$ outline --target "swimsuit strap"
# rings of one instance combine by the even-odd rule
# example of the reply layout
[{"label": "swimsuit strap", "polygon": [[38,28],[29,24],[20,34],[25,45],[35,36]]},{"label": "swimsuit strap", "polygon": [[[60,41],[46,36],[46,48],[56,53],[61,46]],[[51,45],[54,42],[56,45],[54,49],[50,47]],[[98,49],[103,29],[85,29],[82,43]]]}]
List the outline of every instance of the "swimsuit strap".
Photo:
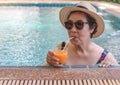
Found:
[{"label": "swimsuit strap", "polygon": [[61,50],[63,50],[65,46],[66,42],[63,41],[61,45]]},{"label": "swimsuit strap", "polygon": [[108,53],[108,51],[106,50],[104,50],[101,55],[100,59],[98,60],[97,65],[99,62],[100,64],[102,60],[103,61]]}]

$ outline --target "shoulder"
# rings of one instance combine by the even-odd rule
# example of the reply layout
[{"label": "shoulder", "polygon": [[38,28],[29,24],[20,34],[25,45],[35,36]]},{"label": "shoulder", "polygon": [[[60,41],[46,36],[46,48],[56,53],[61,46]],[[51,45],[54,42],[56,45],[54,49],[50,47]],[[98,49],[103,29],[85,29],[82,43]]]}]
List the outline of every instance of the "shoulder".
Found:
[{"label": "shoulder", "polygon": [[[93,46],[94,50],[94,52],[96,52],[101,55],[99,55],[100,57],[99,56],[100,59],[103,58],[102,60],[106,62],[110,62],[114,65],[118,65],[118,63],[114,55],[110,52],[106,50],[100,46],[94,43],[93,44],[94,48]],[[102,56],[102,54],[103,54],[103,55]]]},{"label": "shoulder", "polygon": [[109,54],[107,54],[105,59],[115,59],[114,55],[110,52],[107,53]]},{"label": "shoulder", "polygon": [[92,43],[90,48],[93,53],[101,55],[104,50],[105,49],[95,43],[92,42]]},{"label": "shoulder", "polygon": [[110,52],[109,51],[105,58],[105,61],[111,61],[113,65],[118,65],[118,63],[114,55]]}]

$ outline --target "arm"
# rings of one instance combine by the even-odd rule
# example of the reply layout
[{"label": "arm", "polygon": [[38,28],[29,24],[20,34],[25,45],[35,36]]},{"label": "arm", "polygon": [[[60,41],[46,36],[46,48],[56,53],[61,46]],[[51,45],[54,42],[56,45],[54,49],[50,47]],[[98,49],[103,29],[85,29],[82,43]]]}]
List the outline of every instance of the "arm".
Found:
[{"label": "arm", "polygon": [[117,61],[113,55],[111,55],[113,54],[109,52],[106,56],[104,60],[101,62],[99,66],[102,67],[117,66],[119,65]]}]

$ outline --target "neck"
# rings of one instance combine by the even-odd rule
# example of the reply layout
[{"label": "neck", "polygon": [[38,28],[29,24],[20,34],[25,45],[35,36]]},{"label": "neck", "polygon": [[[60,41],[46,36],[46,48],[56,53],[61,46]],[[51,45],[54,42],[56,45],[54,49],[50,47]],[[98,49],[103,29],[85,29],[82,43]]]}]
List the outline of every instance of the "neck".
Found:
[{"label": "neck", "polygon": [[86,42],[82,42],[78,45],[74,45],[75,49],[79,52],[85,53],[89,51],[90,47],[90,45],[93,43],[90,41],[84,41]]}]

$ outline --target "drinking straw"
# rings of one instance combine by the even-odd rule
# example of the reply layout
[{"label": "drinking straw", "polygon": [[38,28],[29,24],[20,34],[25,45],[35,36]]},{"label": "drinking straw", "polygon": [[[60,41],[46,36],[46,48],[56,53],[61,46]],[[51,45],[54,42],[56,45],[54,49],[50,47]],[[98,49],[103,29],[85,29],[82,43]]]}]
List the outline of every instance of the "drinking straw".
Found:
[{"label": "drinking straw", "polygon": [[71,39],[75,38],[74,37],[70,37],[66,43],[66,44],[63,50],[65,50],[67,48],[69,43]]}]

